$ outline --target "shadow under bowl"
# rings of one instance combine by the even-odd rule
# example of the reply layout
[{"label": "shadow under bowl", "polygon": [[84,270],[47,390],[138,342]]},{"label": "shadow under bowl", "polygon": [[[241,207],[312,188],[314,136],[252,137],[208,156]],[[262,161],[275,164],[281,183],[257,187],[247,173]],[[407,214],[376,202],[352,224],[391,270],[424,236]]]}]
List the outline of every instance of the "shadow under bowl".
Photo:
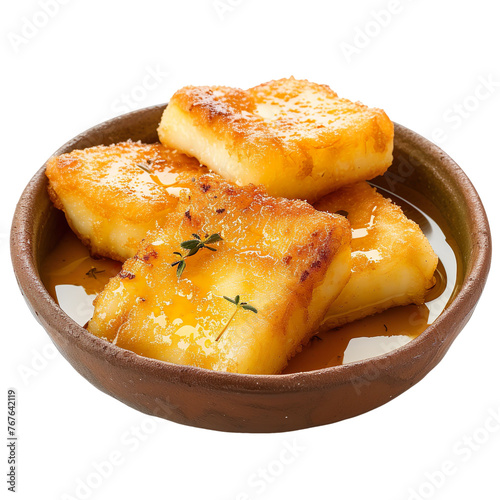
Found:
[{"label": "shadow under bowl", "polygon": [[[282,375],[241,375],[173,364],[139,356],[92,335],[66,315],[49,294],[40,278],[39,265],[58,240],[64,227],[62,214],[52,206],[47,193],[47,181],[43,166],[31,180],[22,195],[16,209],[11,234],[11,252],[15,272],[21,291],[32,312],[48,333],[59,350],[78,372],[99,389],[139,411],[180,423],[215,430],[239,432],[280,432],[333,423],[371,410],[391,400],[421,380],[442,358],[471,315],[484,287],[491,260],[491,238],[487,218],[478,194],[465,174],[441,149],[413,132],[395,123],[394,162],[383,178],[393,180],[393,191],[397,194],[398,183],[407,183],[433,203],[443,215],[458,246],[463,268],[463,279],[460,289],[443,313],[417,338],[390,353],[363,361],[314,371]],[[65,144],[55,154],[97,145],[106,145],[128,140],[158,142],[156,130],[165,105],[159,105],[120,116],[92,128]]]}]

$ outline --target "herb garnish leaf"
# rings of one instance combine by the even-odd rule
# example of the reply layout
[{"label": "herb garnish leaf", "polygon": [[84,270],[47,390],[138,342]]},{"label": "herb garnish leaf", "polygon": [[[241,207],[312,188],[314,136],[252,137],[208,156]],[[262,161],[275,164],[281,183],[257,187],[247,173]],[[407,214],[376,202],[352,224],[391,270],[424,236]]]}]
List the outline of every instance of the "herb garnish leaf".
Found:
[{"label": "herb garnish leaf", "polygon": [[186,250],[189,252],[184,256],[179,252],[175,252],[173,253],[180,256],[179,260],[171,264],[173,266],[178,266],[177,271],[177,277],[181,277],[182,274],[186,267],[185,259],[196,254],[200,250],[204,248],[212,251],[216,251],[218,249],[211,247],[207,246],[208,243],[214,243],[224,240],[218,233],[210,235],[206,235],[205,239],[203,241],[198,234],[191,234],[196,239],[187,240],[180,243],[180,247],[184,250]]},{"label": "herb garnish leaf", "polygon": [[224,299],[231,303],[235,305],[236,307],[233,313],[226,324],[217,336],[216,341],[220,341],[219,340],[223,334],[227,329],[229,325],[235,316],[238,310],[241,309],[249,311],[256,313],[258,312],[256,308],[246,302],[240,302],[240,295],[235,295],[237,296],[233,299],[227,296],[223,296]]},{"label": "herb garnish leaf", "polygon": [[92,278],[97,279],[97,274],[105,272],[105,270],[98,270],[94,267],[93,266],[90,270],[85,273],[86,275]]}]

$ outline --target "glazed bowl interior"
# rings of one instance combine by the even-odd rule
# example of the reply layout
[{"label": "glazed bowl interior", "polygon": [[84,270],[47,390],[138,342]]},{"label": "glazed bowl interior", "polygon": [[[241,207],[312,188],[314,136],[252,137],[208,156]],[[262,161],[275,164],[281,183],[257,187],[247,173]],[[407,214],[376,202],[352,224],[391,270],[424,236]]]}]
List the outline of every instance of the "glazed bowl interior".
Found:
[{"label": "glazed bowl interior", "polygon": [[[370,410],[394,398],[423,378],[442,358],[471,315],[485,283],[491,258],[491,239],[486,214],[475,190],[462,170],[439,148],[413,132],[396,124],[394,162],[386,174],[372,182],[396,194],[409,186],[420,193],[441,212],[458,246],[459,278],[460,286],[445,311],[418,337],[402,347],[381,356],[331,368],[284,375],[244,375],[218,372],[145,358],[120,348],[92,335],[66,315],[48,293],[40,278],[40,265],[67,227],[63,214],[52,206],[47,193],[47,182],[43,166],[28,185],[19,202],[13,222],[11,240],[12,259],[19,285],[28,305],[60,351],[75,368],[96,387],[140,411],[185,424],[217,430],[247,432],[279,432],[332,423]],[[96,145],[106,145],[128,140],[147,142],[158,142],[156,130],[165,104],[130,113],[96,126],[71,140],[54,154],[59,154]]]}]

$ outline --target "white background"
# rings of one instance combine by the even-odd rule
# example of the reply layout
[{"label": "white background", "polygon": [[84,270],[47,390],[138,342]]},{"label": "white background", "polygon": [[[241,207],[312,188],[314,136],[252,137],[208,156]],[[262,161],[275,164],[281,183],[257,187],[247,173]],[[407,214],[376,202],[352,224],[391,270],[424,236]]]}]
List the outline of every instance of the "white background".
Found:
[{"label": "white background", "polygon": [[[494,262],[487,287],[475,313],[442,362],[422,382],[387,405],[359,417],[329,426],[284,434],[259,435],[229,434],[192,428],[144,416],[95,389],[50,347],[50,339],[29,313],[18,290],[10,265],[8,235],[14,206],[26,183],[53,151],[76,134],[101,121],[138,107],[166,102],[176,89],[186,84],[221,84],[246,88],[268,80],[292,75],[328,84],[342,96],[384,109],[394,120],[437,142],[442,128],[441,146],[465,170],[483,198],[495,236],[499,234],[498,160],[500,95],[498,4],[492,0],[461,1],[445,0],[368,0],[348,2],[236,0],[162,1],[47,0],[52,6],[50,17],[44,14],[39,0],[7,1],[2,8],[1,136],[2,140],[1,234],[3,346],[2,351],[3,388],[16,387],[19,393],[19,466],[18,499],[118,498],[172,498],[233,500],[245,492],[249,498],[272,499],[326,498],[331,499],[500,498],[500,424],[485,430],[489,415],[500,412],[500,340],[498,324],[498,262]],[[122,458],[107,477],[97,476],[95,465],[119,454]],[[276,462],[287,443],[300,449],[292,462],[283,466]],[[153,70],[159,81],[144,88],[144,77]],[[270,468],[269,481],[256,482],[256,474]],[[490,90],[479,89],[481,100],[473,98],[483,80],[490,80]],[[446,461],[454,473],[444,476],[438,472]],[[23,367],[36,370],[30,378],[20,374]],[[90,491],[76,486],[90,479]],[[135,426],[143,427],[140,437],[133,437]],[[6,447],[0,459],[6,465]],[[463,116],[457,110],[465,104]]]}]

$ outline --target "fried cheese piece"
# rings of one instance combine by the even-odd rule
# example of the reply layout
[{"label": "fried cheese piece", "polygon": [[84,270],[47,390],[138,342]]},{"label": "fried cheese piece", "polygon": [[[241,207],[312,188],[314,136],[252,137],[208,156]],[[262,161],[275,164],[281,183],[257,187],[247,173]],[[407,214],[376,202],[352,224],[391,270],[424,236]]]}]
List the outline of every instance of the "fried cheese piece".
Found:
[{"label": "fried cheese piece", "polygon": [[135,255],[139,243],[150,229],[154,229],[178,203],[180,190],[186,187],[192,178],[206,173],[208,169],[200,166],[198,161],[183,154],[165,147],[159,143],[145,144],[130,141],[107,146],[99,146],[74,151],[52,158],[47,162],[46,173],[49,180],[49,194],[55,206],[64,211],[69,225],[93,254],[123,261]]},{"label": "fried cheese piece", "polygon": [[361,182],[341,189],[325,197],[315,204],[315,208],[332,213],[346,213],[352,229],[352,274],[348,283],[339,296],[331,305],[321,325],[321,330],[331,329],[398,305],[423,304],[426,291],[435,284],[434,274],[439,260],[429,242],[417,224],[405,216],[402,209],[383,196],[367,183]]},{"label": "fried cheese piece", "polygon": [[163,114],[158,131],[161,143],[197,158],[205,165],[225,178],[240,185],[253,184],[264,185],[269,195],[303,199],[312,202],[340,187],[358,181],[371,179],[385,172],[392,162],[393,138],[393,124],[382,110],[373,108],[341,98],[326,85],[320,85],[304,80],[297,80],[292,77],[270,82],[245,90],[219,86],[185,87],[175,93]]},{"label": "fried cheese piece", "polygon": [[[213,174],[196,178],[191,188],[191,197],[182,193],[180,203],[165,219],[161,228],[155,233],[150,233],[142,243],[136,256],[125,262],[121,271],[95,300],[95,312],[87,328],[93,334],[140,355],[174,363],[239,373],[266,374],[280,373],[288,361],[315,332],[330,304],[339,294],[350,276],[350,228],[346,218],[317,211],[303,201],[268,197],[262,188],[252,186],[238,187]],[[173,263],[180,259],[174,252],[186,253],[179,244],[194,238],[193,233],[204,239],[218,233],[223,239],[210,245],[217,251],[202,248],[194,255],[185,258],[186,267],[179,278]],[[257,313],[237,306],[223,296],[243,302],[257,309]]]}]

